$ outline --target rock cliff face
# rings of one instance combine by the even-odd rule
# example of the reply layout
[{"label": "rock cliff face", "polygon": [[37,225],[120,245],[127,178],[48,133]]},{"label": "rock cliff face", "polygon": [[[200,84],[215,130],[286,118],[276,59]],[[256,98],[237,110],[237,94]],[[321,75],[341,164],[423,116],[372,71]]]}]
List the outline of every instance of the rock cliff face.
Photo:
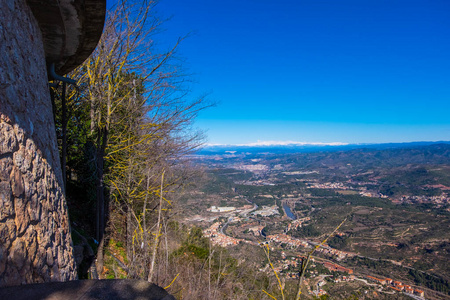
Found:
[{"label": "rock cliff face", "polygon": [[0,165],[0,287],[28,283],[71,280],[76,278],[76,273],[72,247],[66,201],[64,196],[60,164],[48,85],[42,37],[37,23],[25,0],[0,0]]}]

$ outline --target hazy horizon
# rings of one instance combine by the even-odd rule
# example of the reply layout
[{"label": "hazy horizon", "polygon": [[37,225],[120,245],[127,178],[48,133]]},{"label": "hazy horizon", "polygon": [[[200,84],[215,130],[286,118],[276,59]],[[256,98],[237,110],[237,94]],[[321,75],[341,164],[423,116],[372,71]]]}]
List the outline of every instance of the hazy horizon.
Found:
[{"label": "hazy horizon", "polygon": [[389,144],[403,144],[426,143],[450,143],[450,140],[443,140],[427,141],[423,140],[421,141],[399,142],[372,143],[352,143],[332,142],[328,143],[324,142],[311,142],[289,141],[260,141],[248,143],[244,143],[240,144],[240,143],[235,144],[231,143],[227,144],[215,143],[206,143],[203,145],[207,147],[222,146],[240,146],[238,147],[244,146],[248,147],[257,146],[335,146],[358,145],[366,145]]}]

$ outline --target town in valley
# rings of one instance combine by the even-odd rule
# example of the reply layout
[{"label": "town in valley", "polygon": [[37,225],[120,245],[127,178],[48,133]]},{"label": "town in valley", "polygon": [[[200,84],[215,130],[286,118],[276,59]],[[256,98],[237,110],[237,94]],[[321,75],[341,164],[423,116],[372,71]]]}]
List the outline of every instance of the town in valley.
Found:
[{"label": "town in valley", "polygon": [[256,271],[279,275],[285,284],[297,282],[300,266],[310,253],[311,257],[305,276],[305,285],[310,298],[333,295],[332,299],[349,299],[352,295],[365,298],[406,299],[449,299],[450,291],[449,255],[450,251],[450,144],[442,144],[378,148],[357,147],[353,149],[302,151],[272,151],[268,149],[253,150],[236,148],[215,149],[201,152],[193,158],[205,173],[204,179],[200,182],[180,200],[185,223],[200,227],[211,244],[225,248],[242,263],[251,264]]}]

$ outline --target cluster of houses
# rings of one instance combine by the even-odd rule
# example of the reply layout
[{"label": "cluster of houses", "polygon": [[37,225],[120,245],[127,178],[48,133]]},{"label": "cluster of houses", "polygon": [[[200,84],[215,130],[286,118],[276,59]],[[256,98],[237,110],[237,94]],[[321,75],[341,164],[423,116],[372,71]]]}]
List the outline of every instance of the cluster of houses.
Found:
[{"label": "cluster of houses", "polygon": [[[396,291],[418,296],[424,298],[424,291],[398,281],[393,280],[389,278],[382,279],[371,276],[366,275],[362,276],[369,281],[377,283],[383,286],[388,287]],[[343,276],[335,279],[334,282],[348,281],[352,281],[358,278],[354,274],[353,276],[354,271],[353,270],[339,265],[335,263],[324,261],[326,262],[319,262],[326,268],[331,271],[335,271],[347,273],[349,276]],[[298,268],[299,265],[298,258],[306,258],[301,256],[297,258],[286,258],[285,252],[282,252],[282,256],[283,260],[278,260],[275,268],[273,269],[277,272],[282,272],[280,271],[290,269],[293,267]],[[298,278],[298,271],[293,272],[288,272],[284,275],[289,278]],[[309,292],[318,296],[325,294],[327,292],[319,288],[314,291]],[[326,282],[321,281],[322,285]],[[317,274],[317,270],[313,272]]]},{"label": "cluster of houses", "polygon": [[284,243],[289,245],[294,246],[308,247],[309,244],[305,241],[297,239],[294,238],[285,234],[277,234],[273,235],[270,235],[266,236],[266,239],[272,242]]},{"label": "cluster of houses", "polygon": [[404,292],[409,294],[418,295],[416,296],[424,297],[424,291],[410,286],[410,285],[403,284],[402,282],[393,280],[389,278],[386,278],[382,279],[370,276],[366,276],[364,277],[368,279],[371,281],[381,284],[381,285],[390,287],[390,288],[399,292]]},{"label": "cluster of houses", "polygon": [[352,275],[348,276],[345,276],[339,277],[335,279],[334,280],[335,283],[341,282],[345,282],[352,281],[356,279],[356,276]]},{"label": "cluster of houses", "polygon": [[[252,242],[247,240],[234,238],[221,233],[219,229],[221,222],[215,222],[208,228],[203,231],[205,236],[208,236],[214,245],[219,245],[223,247],[235,245],[244,242],[254,244],[259,244],[256,242]],[[390,288],[396,291],[418,296],[424,298],[424,291],[391,279],[387,278],[382,279],[370,276],[363,276],[368,280]],[[266,244],[270,242],[283,243],[292,246],[311,247],[310,243],[306,241],[294,238],[285,234],[266,235],[266,241],[261,244]],[[337,250],[325,245],[316,249],[316,251],[332,256],[339,260],[348,257],[354,256],[356,254]],[[353,270],[331,262],[322,262],[324,267],[331,271],[345,272],[351,276],[343,276],[343,281],[354,280]],[[298,267],[298,260],[295,258],[286,259],[286,255],[282,253],[283,261],[278,261],[278,266],[274,268],[277,273],[292,267]],[[303,218],[291,222],[288,226],[289,229],[296,228],[310,218]],[[247,229],[256,235],[260,235],[263,227],[255,222],[255,225]],[[298,276],[298,272],[288,272],[287,277],[293,278]],[[314,293],[319,296],[327,292],[318,289]]]},{"label": "cluster of houses", "polygon": [[396,200],[396,202],[401,203],[406,203],[410,204],[417,203],[431,203],[439,207],[446,204],[450,203],[450,193],[446,194],[446,193],[441,194],[443,195],[435,196],[407,196],[403,195],[399,200]]},{"label": "cluster of houses", "polygon": [[349,187],[340,182],[330,182],[320,183],[316,182],[314,183],[310,183],[310,185],[306,188],[311,188],[330,189],[340,189],[345,190],[350,189]]},{"label": "cluster of houses", "polygon": [[239,170],[243,170],[253,172],[261,172],[268,171],[269,169],[269,167],[263,164],[248,164],[246,165],[235,165],[234,168]]},{"label": "cluster of houses", "polygon": [[219,232],[218,230],[221,223],[219,222],[215,222],[208,228],[203,231],[204,235],[210,238],[211,241],[213,245],[218,245],[224,247],[232,245],[236,245],[240,243],[241,242],[248,242],[246,241],[241,239],[237,239],[226,235]]},{"label": "cluster of houses", "polygon": [[316,251],[327,255],[335,257],[338,261],[343,259],[346,258],[355,256],[355,254],[350,252],[341,251],[330,247],[328,246],[322,246],[324,247],[319,247]]},{"label": "cluster of houses", "polygon": [[326,295],[327,293],[326,291],[320,288],[319,289],[313,292],[311,292],[309,293],[316,295],[314,296],[319,297],[323,295]]},{"label": "cluster of houses", "polygon": [[329,262],[323,262],[323,266],[328,269],[328,270],[333,271],[345,272],[349,274],[353,274],[353,270],[348,268],[346,268],[337,264]]},{"label": "cluster of houses", "polygon": [[310,217],[306,217],[302,218],[294,220],[287,225],[286,232],[290,231],[291,230],[295,230],[299,228],[297,227],[301,227],[303,223],[310,220]]}]

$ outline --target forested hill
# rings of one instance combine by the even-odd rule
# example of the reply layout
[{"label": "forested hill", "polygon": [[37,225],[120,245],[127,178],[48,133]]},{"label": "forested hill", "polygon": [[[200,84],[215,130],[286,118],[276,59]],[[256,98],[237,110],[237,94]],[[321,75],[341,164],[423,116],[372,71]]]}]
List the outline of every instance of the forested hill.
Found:
[{"label": "forested hill", "polygon": [[346,151],[330,152],[306,153],[297,154],[290,157],[293,161],[306,167],[311,166],[323,165],[337,167],[349,165],[356,167],[360,166],[389,167],[399,166],[409,164],[450,164],[450,144],[438,144],[409,148],[397,148],[380,150],[365,148]]},{"label": "forested hill", "polygon": [[303,153],[328,152],[338,152],[356,150],[365,150],[363,151],[378,150],[415,149],[430,146],[450,145],[450,141],[441,141],[439,142],[420,142],[398,143],[366,144],[344,144],[340,145],[324,144],[321,145],[317,144],[297,144],[275,145],[210,145],[203,148],[197,153],[201,155],[212,155],[232,153],[241,154],[274,153],[272,154]]},{"label": "forested hill", "polygon": [[218,155],[222,155],[224,159],[228,159],[233,160],[244,157],[248,158],[253,157],[258,158],[262,158],[268,162],[279,163],[282,161],[285,163],[294,163],[303,168],[325,166],[336,168],[344,166],[361,167],[392,167],[410,164],[419,165],[423,165],[450,164],[450,142],[442,142],[440,143],[425,143],[387,144],[355,145],[337,146],[276,146],[254,147],[233,146],[207,147],[196,154],[203,156]]}]

